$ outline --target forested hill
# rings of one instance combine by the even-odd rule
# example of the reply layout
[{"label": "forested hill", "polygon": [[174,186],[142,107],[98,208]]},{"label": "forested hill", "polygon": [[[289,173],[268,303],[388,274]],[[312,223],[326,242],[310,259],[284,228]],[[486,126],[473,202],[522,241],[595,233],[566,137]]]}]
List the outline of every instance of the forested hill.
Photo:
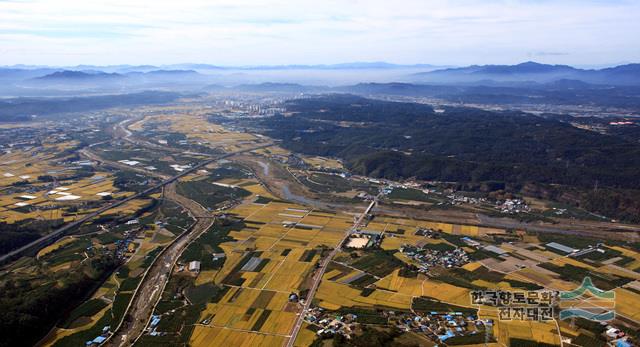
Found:
[{"label": "forested hill", "polygon": [[534,181],[548,183],[575,184],[591,187],[597,180],[601,185],[625,188],[640,188],[640,182],[634,178],[640,168],[640,146],[622,139],[576,128],[567,123],[516,112],[497,113],[465,108],[447,108],[444,113],[435,113],[430,106],[412,103],[401,103],[372,100],[353,96],[337,95],[324,97],[289,101],[286,108],[296,114],[292,117],[275,117],[265,121],[270,135],[283,140],[286,146],[302,152],[343,157],[357,172],[392,178],[416,176],[423,179],[484,181],[489,180],[516,181]]},{"label": "forested hill", "polygon": [[471,182],[495,181],[523,185],[529,182],[565,185],[589,190],[595,186],[622,189],[640,189],[640,181],[636,178],[640,169],[640,146],[636,143],[620,138],[579,129],[559,121],[516,112],[491,112],[468,108],[447,108],[442,112],[436,112],[428,105],[379,101],[348,95],[333,95],[314,98],[292,100],[287,103],[287,110],[293,112],[293,116],[276,116],[263,121],[261,126],[268,129],[268,135],[283,140],[283,145],[292,150],[312,154],[337,156],[343,158],[354,173],[394,179],[412,177],[428,180]]}]

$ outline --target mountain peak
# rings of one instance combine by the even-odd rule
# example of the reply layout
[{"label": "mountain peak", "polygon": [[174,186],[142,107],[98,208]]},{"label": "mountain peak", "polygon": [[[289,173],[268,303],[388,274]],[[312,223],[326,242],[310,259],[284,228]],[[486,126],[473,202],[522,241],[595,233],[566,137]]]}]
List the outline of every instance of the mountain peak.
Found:
[{"label": "mountain peak", "polygon": [[[573,80],[570,84],[577,86],[576,81],[585,82],[591,84],[614,85],[640,85],[640,64],[631,64],[598,70],[588,70],[576,68],[566,65],[558,65],[544,64],[532,61],[528,61],[515,65],[476,65],[458,68],[438,70],[420,73],[412,75],[422,82],[431,82],[448,84],[467,83],[477,84],[483,81],[490,80],[501,83],[510,82],[527,82],[548,83],[561,80]],[[567,81],[561,82],[567,85]]]}]

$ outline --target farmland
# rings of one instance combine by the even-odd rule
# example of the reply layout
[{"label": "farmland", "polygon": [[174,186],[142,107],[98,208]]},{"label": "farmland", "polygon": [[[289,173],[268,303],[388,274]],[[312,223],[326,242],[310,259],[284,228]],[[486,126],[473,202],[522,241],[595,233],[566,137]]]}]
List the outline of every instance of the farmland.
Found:
[{"label": "farmland", "polygon": [[[44,341],[44,345],[63,346],[72,346],[89,338],[93,338],[101,334],[104,327],[110,325],[115,326],[123,318],[124,310],[139,282],[143,273],[160,250],[176,236],[169,229],[192,223],[191,218],[182,212],[180,207],[167,201],[154,212],[148,212],[140,216],[140,224],[121,225],[106,232],[99,232],[89,239],[94,244],[88,248],[111,250],[117,256],[121,251],[125,262],[97,288],[89,300],[69,313],[68,317],[51,332]],[[67,259],[72,260],[77,258],[69,256],[73,254],[73,248],[69,248],[69,237],[56,243],[43,255],[39,257],[40,262],[51,259],[51,266],[59,271],[65,266],[72,267],[74,263],[62,262]]]},{"label": "farmland", "polygon": [[[156,330],[163,333],[175,334],[195,345],[216,344],[226,341],[266,341],[282,343],[290,330],[297,311],[296,305],[289,300],[290,295],[303,293],[307,285],[307,278],[326,247],[335,247],[344,233],[343,228],[350,223],[349,217],[309,209],[302,206],[272,200],[265,203],[254,202],[258,196],[269,199],[270,195],[257,182],[245,179],[240,185],[253,196],[245,198],[245,202],[226,212],[231,224],[203,236],[186,250],[181,259],[181,265],[196,260],[201,262],[200,271],[194,274],[181,267],[174,273],[171,280],[183,283],[181,287],[167,286],[164,298],[174,297],[176,292],[196,293],[202,288],[216,288],[222,295],[197,304],[190,298],[191,306],[198,306],[200,313],[181,324],[194,324],[192,332],[183,329],[173,330],[183,325],[162,326],[162,321],[171,319],[176,313],[168,314],[156,309],[162,319]],[[211,253],[224,253],[223,259],[211,262]],[[172,305],[170,300],[163,299],[157,307]],[[148,336],[145,341],[153,341],[154,337]]]},{"label": "farmland", "polygon": [[[0,248],[3,253],[15,248],[98,209],[112,202],[126,198],[135,193],[126,187],[118,184],[118,173],[108,168],[98,167],[95,162],[81,159],[76,152],[80,142],[58,132],[60,130],[43,128],[41,136],[48,136],[46,140],[35,145],[22,146],[0,156],[0,188],[4,192],[0,198],[0,223],[6,231],[0,234]],[[132,212],[148,203],[141,201],[133,201],[129,209],[120,209],[121,213]],[[72,135],[85,140],[91,137],[84,132]],[[98,140],[100,135],[93,135],[94,140]]]},{"label": "farmland", "polygon": [[[385,236],[381,245],[382,250],[368,250],[339,254],[327,271],[315,299],[317,306],[329,312],[339,312],[346,309],[360,311],[358,317],[363,316],[362,310],[373,313],[365,317],[378,317],[375,321],[388,321],[394,318],[383,312],[407,312],[418,309],[414,298],[425,298],[427,311],[438,311],[445,305],[453,305],[447,311],[477,311],[481,321],[490,320],[494,323],[490,326],[491,334],[489,340],[504,341],[513,345],[533,341],[541,341],[550,345],[558,345],[561,338],[582,337],[578,340],[590,338],[605,343],[606,337],[595,335],[587,335],[583,329],[563,326],[559,331],[554,322],[504,321],[498,318],[496,308],[470,305],[471,290],[494,289],[522,291],[529,290],[569,290],[576,287],[585,276],[590,276],[598,286],[606,290],[613,289],[618,293],[616,303],[627,303],[617,312],[624,321],[622,328],[636,319],[629,303],[635,302],[637,293],[632,290],[637,274],[631,251],[634,247],[631,243],[617,249],[616,242],[588,239],[573,246],[589,250],[584,256],[576,257],[552,253],[534,236],[522,232],[511,236],[504,230],[384,217],[377,217],[366,226],[367,230],[383,231]],[[457,269],[435,268],[423,269],[411,259],[397,250],[408,245],[433,250],[446,250],[460,246],[473,256],[473,249],[482,256]],[[499,255],[481,245],[497,245],[503,249]],[[467,339],[466,335],[452,338],[447,344],[458,344]],[[611,262],[600,263],[605,259],[623,261],[621,266],[613,265],[616,270],[611,269]],[[495,242],[508,235],[512,241],[508,243]],[[545,235],[540,239],[549,240],[552,236]],[[432,234],[421,231],[426,229],[433,230]],[[390,254],[396,258],[385,260]],[[374,281],[361,281],[369,277]],[[626,253],[630,258],[620,257]],[[472,240],[468,244],[462,240]],[[555,240],[562,241],[559,235]]]},{"label": "farmland", "polygon": [[[632,332],[639,327],[640,260],[638,243],[610,232],[611,223],[598,222],[598,217],[566,222],[522,222],[516,214],[508,227],[495,207],[527,205],[518,199],[490,200],[479,195],[451,193],[451,185],[408,181],[399,182],[352,175],[341,161],[331,157],[307,155],[287,150],[258,132],[246,131],[211,114],[224,111],[188,104],[136,108],[129,119],[116,112],[80,124],[89,128],[62,135],[59,130],[35,127],[45,140],[7,150],[0,155],[1,187],[0,207],[2,252],[51,232],[114,201],[125,199],[185,170],[191,170],[164,187],[109,210],[20,259],[7,264],[0,273],[0,288],[21,299],[4,298],[1,307],[25,320],[5,319],[2,331],[45,346],[75,346],[105,337],[107,345],[120,345],[119,337],[124,335],[137,346],[176,345],[336,345],[383,341],[404,345],[526,345],[536,340],[553,346],[572,339],[578,345],[607,343],[611,338],[582,322],[560,321],[556,313],[551,320],[504,320],[494,305],[472,302],[472,292],[497,290],[515,292],[571,291],[588,276],[599,289],[615,291],[617,319],[609,323],[616,329]],[[569,227],[578,229],[582,223],[593,223],[585,235],[562,233]],[[33,314],[41,302],[57,302],[38,316]],[[541,200],[530,200],[532,208],[543,209],[551,205]],[[246,152],[215,161],[215,155],[241,150]],[[147,280],[147,271],[160,268],[167,272]],[[600,237],[592,231],[601,227],[614,238]],[[35,333],[25,326],[37,326]],[[108,129],[107,135],[95,129]]]}]

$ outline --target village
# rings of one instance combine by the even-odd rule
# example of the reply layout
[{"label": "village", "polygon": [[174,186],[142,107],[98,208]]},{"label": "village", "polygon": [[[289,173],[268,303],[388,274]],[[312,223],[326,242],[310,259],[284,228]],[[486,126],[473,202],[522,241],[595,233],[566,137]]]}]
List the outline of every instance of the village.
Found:
[{"label": "village", "polygon": [[462,338],[466,337],[477,338],[477,342],[493,341],[493,337],[485,335],[486,327],[490,328],[493,324],[492,320],[479,320],[476,314],[468,311],[445,311],[441,312],[435,311],[423,312],[419,314],[412,312],[378,310],[375,317],[370,316],[359,317],[357,313],[338,313],[327,311],[320,307],[312,307],[307,312],[305,319],[314,329],[317,335],[323,338],[332,338],[337,334],[349,339],[361,328],[361,321],[369,322],[374,321],[378,324],[388,324],[406,332],[413,332],[422,334],[436,342],[443,342],[454,337]]}]

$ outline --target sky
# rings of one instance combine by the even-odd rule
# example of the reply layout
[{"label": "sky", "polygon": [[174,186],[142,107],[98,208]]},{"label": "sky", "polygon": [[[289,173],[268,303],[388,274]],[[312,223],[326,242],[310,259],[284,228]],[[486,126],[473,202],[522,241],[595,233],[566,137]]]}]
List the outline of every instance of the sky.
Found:
[{"label": "sky", "polygon": [[467,65],[474,64],[511,64],[528,61],[586,66],[608,65],[640,61],[640,0],[281,0],[198,0],[164,1],[115,0],[109,1],[83,0],[70,1],[50,0],[0,0],[0,65],[26,64],[66,66],[85,64],[93,65],[203,63],[228,66],[252,65],[311,64],[383,61],[401,64]]}]

